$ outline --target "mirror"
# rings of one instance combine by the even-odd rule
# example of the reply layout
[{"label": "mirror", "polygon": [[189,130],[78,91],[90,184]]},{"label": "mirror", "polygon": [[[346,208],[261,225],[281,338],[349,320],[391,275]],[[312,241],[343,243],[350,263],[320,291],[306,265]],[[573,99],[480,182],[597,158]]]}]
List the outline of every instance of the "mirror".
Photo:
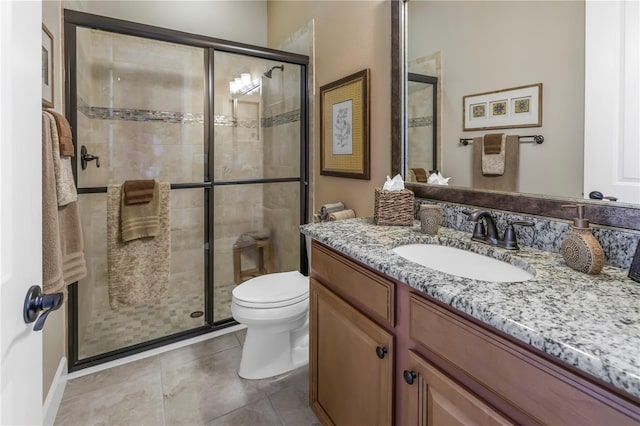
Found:
[{"label": "mirror", "polygon": [[[473,145],[461,145],[460,139],[494,133],[544,136],[544,144],[520,142],[519,147],[518,193],[534,194],[565,198],[582,198],[584,161],[585,61],[585,1],[540,2],[534,1],[510,2],[469,1],[460,2],[411,0],[405,3],[400,0],[392,9],[392,19],[397,16],[400,39],[406,23],[406,58],[398,54],[399,59],[405,59],[403,72],[431,75],[439,79],[437,102],[436,139],[437,152],[435,168],[451,179],[450,185],[472,189],[472,167]],[[503,90],[542,82],[542,127],[463,131],[463,96]],[[411,162],[414,141],[410,136],[412,130],[409,124],[406,130],[406,145],[400,139],[392,157],[394,172],[418,166]],[[411,82],[404,80],[407,102],[412,100]],[[407,104],[407,118],[411,120],[411,111]],[[433,167],[427,160],[424,167]]]},{"label": "mirror", "polygon": [[[519,146],[519,192],[570,197],[582,197],[584,104],[584,2],[486,2],[408,1],[407,6],[407,71],[419,73],[427,69],[443,82],[439,105],[441,109],[442,144],[440,169],[444,176],[451,177],[450,185],[473,188],[472,165],[473,147],[459,144],[459,138],[471,138],[489,133],[503,133],[524,135],[539,134],[545,136],[545,144],[524,143]],[[542,127],[463,131],[463,96],[506,89],[543,82],[542,101],[544,105]],[[408,140],[407,153],[413,149]]]},{"label": "mirror", "polygon": [[413,73],[408,73],[407,94],[407,181],[426,182],[429,174],[438,171],[437,161],[438,149],[437,143],[438,137],[436,122],[437,122],[438,101],[438,77]]}]

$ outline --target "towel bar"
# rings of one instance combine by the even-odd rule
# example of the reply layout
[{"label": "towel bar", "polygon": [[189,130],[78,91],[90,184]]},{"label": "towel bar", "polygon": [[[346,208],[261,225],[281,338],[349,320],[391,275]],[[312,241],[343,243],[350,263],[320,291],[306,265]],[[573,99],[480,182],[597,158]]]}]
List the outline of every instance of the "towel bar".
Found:
[{"label": "towel bar", "polygon": [[[519,139],[521,143],[529,143],[534,142],[537,144],[542,144],[544,141],[544,137],[541,135],[529,135],[527,136],[518,136]],[[460,138],[459,140],[459,144],[465,146],[466,146],[472,143],[473,139],[474,138]],[[526,139],[524,138],[532,138],[532,140],[523,140],[521,139]]]}]

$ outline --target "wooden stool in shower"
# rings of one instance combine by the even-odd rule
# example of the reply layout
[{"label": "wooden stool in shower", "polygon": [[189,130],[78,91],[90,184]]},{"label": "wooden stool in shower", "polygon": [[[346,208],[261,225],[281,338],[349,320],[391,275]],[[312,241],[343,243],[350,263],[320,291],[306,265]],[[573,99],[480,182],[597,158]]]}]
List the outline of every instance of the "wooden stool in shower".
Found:
[{"label": "wooden stool in shower", "polygon": [[[269,238],[261,240],[256,240],[245,245],[240,245],[236,243],[233,246],[234,283],[239,284],[245,280],[244,279],[271,273],[272,271],[272,244]],[[252,248],[256,248],[258,257],[257,262],[257,267],[244,270],[242,270],[241,261],[241,253],[243,249],[250,249]]]}]

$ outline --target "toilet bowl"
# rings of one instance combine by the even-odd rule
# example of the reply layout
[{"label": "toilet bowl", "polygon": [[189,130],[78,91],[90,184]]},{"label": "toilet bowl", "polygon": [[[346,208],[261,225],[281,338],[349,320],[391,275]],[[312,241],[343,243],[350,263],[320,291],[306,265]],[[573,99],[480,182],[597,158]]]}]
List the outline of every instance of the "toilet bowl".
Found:
[{"label": "toilet bowl", "polygon": [[238,375],[246,379],[261,379],[285,373],[308,363],[308,321],[309,299],[309,278],[296,271],[263,275],[253,278],[235,287],[232,292],[231,314],[236,321],[247,326],[247,330]]}]

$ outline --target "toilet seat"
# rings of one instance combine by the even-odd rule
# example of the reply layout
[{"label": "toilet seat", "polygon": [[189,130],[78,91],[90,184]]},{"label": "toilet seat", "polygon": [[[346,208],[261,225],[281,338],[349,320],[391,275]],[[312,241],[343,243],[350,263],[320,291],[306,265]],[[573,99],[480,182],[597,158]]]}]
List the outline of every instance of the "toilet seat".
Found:
[{"label": "toilet seat", "polygon": [[288,306],[305,301],[309,298],[309,278],[296,271],[263,275],[253,278],[235,287],[232,292],[233,302],[240,306],[259,309],[267,309]]}]

